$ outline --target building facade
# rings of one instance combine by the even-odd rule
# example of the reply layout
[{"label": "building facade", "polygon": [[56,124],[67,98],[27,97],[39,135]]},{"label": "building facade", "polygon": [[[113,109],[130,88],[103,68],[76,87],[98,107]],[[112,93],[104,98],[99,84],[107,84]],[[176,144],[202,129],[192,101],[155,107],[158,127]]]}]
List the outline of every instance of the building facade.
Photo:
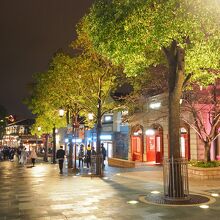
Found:
[{"label": "building facade", "polygon": [[31,134],[31,127],[34,123],[34,119],[26,119],[18,121],[8,124],[5,129],[5,133],[3,136],[2,140],[2,144],[3,146],[16,147],[22,146],[26,147],[26,149],[30,150],[32,146],[38,146],[42,145],[42,141],[41,138]]},{"label": "building facade", "polygon": [[[168,94],[161,94],[146,99],[145,105],[143,107],[142,111],[133,115],[130,121],[130,135],[129,152],[128,156],[131,161],[147,162],[161,165],[163,158],[168,158],[169,154],[168,138]],[[187,124],[181,121],[180,132],[180,145],[181,157],[190,160],[200,160],[204,159],[204,146],[198,136],[194,129],[193,129]],[[217,158],[220,151],[220,137],[216,139],[217,147],[212,144],[211,151],[211,159],[213,160]],[[184,113],[186,118],[191,116]],[[217,130],[218,134],[220,132],[218,128]],[[203,123],[206,125],[208,123]]]}]

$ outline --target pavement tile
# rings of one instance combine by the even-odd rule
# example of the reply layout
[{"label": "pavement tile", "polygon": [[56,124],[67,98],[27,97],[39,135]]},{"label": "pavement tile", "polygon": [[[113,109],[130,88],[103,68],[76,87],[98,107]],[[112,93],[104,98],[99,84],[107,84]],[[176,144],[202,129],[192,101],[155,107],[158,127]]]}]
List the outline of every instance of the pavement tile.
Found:
[{"label": "pavement tile", "polygon": [[[163,191],[162,180],[162,171],[160,167],[146,167],[139,169],[126,169],[106,167],[107,171],[104,178],[76,177],[70,172],[62,176],[58,174],[57,165],[41,163],[32,168],[27,168],[19,166],[15,163],[7,162],[0,162],[0,177],[1,181],[0,188],[0,220],[16,219],[27,220],[73,219],[78,220],[83,219],[87,220],[91,219],[110,220],[140,220],[144,219],[155,220],[183,220],[203,220],[208,219],[215,220],[219,219],[220,202],[220,198],[216,198],[216,202],[210,205],[209,210],[204,210],[198,207],[169,207],[140,203],[134,205],[126,203],[130,200],[138,200],[139,195],[143,195],[155,190]],[[220,192],[219,181],[190,181],[191,188],[210,194]]]}]

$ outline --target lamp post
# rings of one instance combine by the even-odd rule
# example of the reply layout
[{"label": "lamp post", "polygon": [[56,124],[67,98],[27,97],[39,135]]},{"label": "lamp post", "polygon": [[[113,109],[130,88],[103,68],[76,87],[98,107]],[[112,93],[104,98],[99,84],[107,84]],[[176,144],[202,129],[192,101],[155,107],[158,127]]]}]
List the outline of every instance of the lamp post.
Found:
[{"label": "lamp post", "polygon": [[[36,137],[36,149],[38,152],[38,134]],[[42,131],[41,130],[41,127],[39,125],[37,128],[38,132]],[[40,136],[39,135],[39,137],[40,137]]]},{"label": "lamp post", "polygon": [[[70,112],[68,111],[66,112],[67,128],[67,136],[68,134],[67,146],[69,146],[68,159],[68,168],[72,168],[73,166],[73,134],[74,125],[73,123],[73,128],[72,130],[72,125],[70,125]],[[65,110],[61,108],[60,110],[59,108],[59,116],[62,117],[64,116],[65,112]],[[76,166],[75,164],[74,169]]]},{"label": "lamp post", "polygon": [[54,123],[53,126],[53,159],[52,163],[55,164],[56,162],[56,128]]}]

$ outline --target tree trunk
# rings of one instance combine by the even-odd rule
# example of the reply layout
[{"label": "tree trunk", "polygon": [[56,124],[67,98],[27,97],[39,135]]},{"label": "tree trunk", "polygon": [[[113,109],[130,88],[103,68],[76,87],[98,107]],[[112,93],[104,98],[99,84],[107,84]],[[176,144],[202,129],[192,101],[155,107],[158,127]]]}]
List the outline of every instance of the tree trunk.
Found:
[{"label": "tree trunk", "polygon": [[101,101],[102,91],[102,83],[100,78],[99,81],[99,90],[98,99],[97,116],[97,132],[96,153],[96,175],[101,176],[102,174],[102,169],[101,152],[101,141],[100,139],[102,124],[101,120],[102,116],[102,105]]},{"label": "tree trunk", "polygon": [[52,161],[54,165],[56,162],[56,129],[54,124],[53,131],[53,161]]},{"label": "tree trunk", "polygon": [[44,161],[47,162],[48,162],[48,142],[49,134],[46,134],[45,148],[44,157]]},{"label": "tree trunk", "polygon": [[204,159],[205,162],[210,162],[211,161],[211,157],[210,153],[211,143],[209,142],[205,142],[205,147],[204,145],[205,150]]},{"label": "tree trunk", "polygon": [[183,179],[180,160],[180,101],[184,80],[184,58],[185,54],[183,49],[178,47],[177,42],[173,41],[169,49],[168,48],[164,48],[165,53],[168,61],[169,67],[169,71],[168,88],[169,92],[168,109],[169,109],[168,124],[169,140],[168,138],[169,150],[169,156],[170,160],[169,175],[168,193],[167,197],[171,200],[182,199],[185,197],[184,192]]},{"label": "tree trunk", "polygon": [[69,139],[69,146],[68,144],[69,149],[68,162],[68,168],[72,168],[73,166],[73,159],[72,161],[73,157],[73,146],[72,139],[73,138]]}]

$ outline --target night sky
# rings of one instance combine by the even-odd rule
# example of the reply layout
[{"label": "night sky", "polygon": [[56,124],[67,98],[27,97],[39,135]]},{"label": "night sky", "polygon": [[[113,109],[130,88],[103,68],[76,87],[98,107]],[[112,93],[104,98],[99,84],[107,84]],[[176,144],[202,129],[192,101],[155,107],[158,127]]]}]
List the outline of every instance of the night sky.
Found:
[{"label": "night sky", "polygon": [[19,118],[32,117],[31,113],[23,103],[22,105],[22,99],[26,97],[28,94],[27,84],[32,81],[32,75],[35,73],[47,70],[48,64],[52,56],[57,50],[61,49],[69,53],[70,51],[69,45],[76,35],[75,26],[83,15],[88,11],[88,9],[92,4],[93,0],[0,0],[0,104],[7,108],[8,113],[17,115]]}]

